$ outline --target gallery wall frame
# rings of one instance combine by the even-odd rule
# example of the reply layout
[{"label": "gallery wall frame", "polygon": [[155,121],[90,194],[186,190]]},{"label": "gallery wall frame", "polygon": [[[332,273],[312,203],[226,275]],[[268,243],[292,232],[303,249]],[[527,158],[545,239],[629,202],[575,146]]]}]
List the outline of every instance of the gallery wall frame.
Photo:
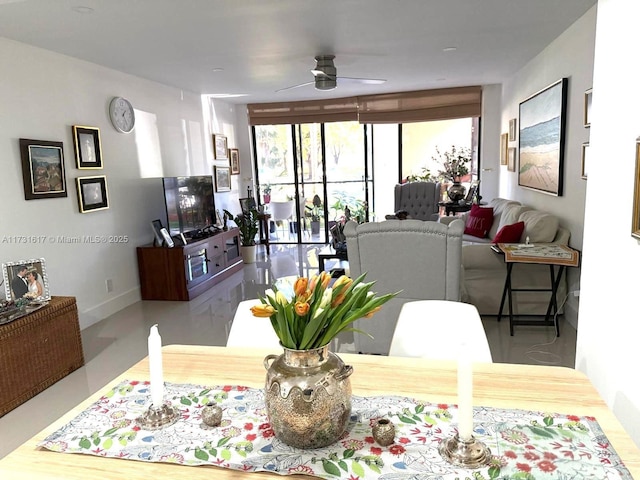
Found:
[{"label": "gallery wall frame", "polygon": [[214,159],[218,160],[223,159],[227,159],[228,157],[227,137],[221,134],[212,134],[213,141],[214,155]]},{"label": "gallery wall frame", "polygon": [[230,172],[233,176],[234,175],[240,174],[239,153],[239,150],[236,148],[230,148],[229,150],[230,168]]},{"label": "gallery wall frame", "polygon": [[519,106],[519,124],[518,152],[519,156],[518,183],[522,187],[561,197],[563,191],[564,152],[568,78],[562,78],[524,100]]},{"label": "gallery wall frame", "polygon": [[27,274],[32,272],[34,281],[38,283],[41,294],[31,300],[46,301],[51,299],[44,258],[36,258],[2,263],[2,268],[6,300],[16,300],[22,297],[28,292],[32,292],[32,296],[35,289],[31,285],[29,275],[24,275],[26,282],[21,279],[19,274],[20,270],[24,271],[25,267]]},{"label": "gallery wall frame", "polygon": [[87,213],[110,208],[109,207],[107,184],[106,176],[102,175],[100,176],[80,177],[76,178],[76,183],[79,207],[80,213]]},{"label": "gallery wall frame", "polygon": [[511,172],[515,172],[516,170],[516,148],[514,147],[509,147],[507,155],[508,157],[507,170]]},{"label": "gallery wall frame", "polygon": [[103,164],[100,136],[100,130],[96,127],[72,125],[76,166],[79,169],[103,169]]},{"label": "gallery wall frame", "polygon": [[588,177],[589,155],[590,150],[589,147],[589,142],[585,142],[582,144],[581,165],[581,178],[586,180]]},{"label": "gallery wall frame", "polygon": [[516,140],[517,128],[517,120],[516,118],[509,120],[508,140],[510,141],[514,141]]},{"label": "gallery wall frame", "polygon": [[226,192],[231,191],[230,172],[230,167],[226,166],[214,166],[214,172],[215,186],[216,192]]},{"label": "gallery wall frame", "polygon": [[635,173],[634,188],[632,221],[631,236],[639,240],[640,240],[640,136],[636,140],[635,167]]},{"label": "gallery wall frame", "polygon": [[502,165],[506,165],[508,164],[508,160],[507,156],[508,152],[508,133],[503,133],[502,135],[501,133],[500,144],[500,164]]},{"label": "gallery wall frame", "polygon": [[583,112],[584,118],[583,122],[585,127],[590,127],[591,123],[591,118],[592,96],[592,88],[589,89],[584,92],[584,107]]},{"label": "gallery wall frame", "polygon": [[23,180],[25,200],[49,198],[67,197],[63,146],[63,142],[25,139],[21,138],[19,141],[22,165]]}]

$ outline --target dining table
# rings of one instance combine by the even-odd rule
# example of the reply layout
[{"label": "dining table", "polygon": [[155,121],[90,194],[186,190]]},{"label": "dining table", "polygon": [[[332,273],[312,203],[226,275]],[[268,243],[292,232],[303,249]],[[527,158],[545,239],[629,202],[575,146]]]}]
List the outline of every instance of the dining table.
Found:
[{"label": "dining table", "polygon": [[[473,405],[500,409],[520,409],[530,411],[553,412],[592,417],[597,421],[608,441],[633,477],[640,479],[640,451],[586,376],[578,370],[556,366],[495,363],[473,363]],[[99,401],[113,394],[113,386],[133,381],[149,381],[149,362],[147,357],[134,365],[23,444],[0,461],[0,479],[29,479],[52,478],[67,479],[117,478],[136,479],[185,478],[194,479],[277,478],[282,476],[272,472],[245,472],[213,465],[189,466],[166,462],[135,461],[122,458],[105,458],[97,454],[74,454],[60,453],[40,446],[44,440],[55,432],[62,430],[82,412],[92,408],[99,408]],[[354,395],[370,398],[387,395],[404,396],[435,404],[457,404],[457,362],[375,355],[339,353],[340,358],[354,369],[350,379]],[[265,374],[264,358],[269,354],[282,353],[272,349],[210,346],[169,345],[162,347],[163,379],[168,383],[202,385],[236,385],[258,389],[264,388]],[[302,474],[294,478],[317,478]]]}]

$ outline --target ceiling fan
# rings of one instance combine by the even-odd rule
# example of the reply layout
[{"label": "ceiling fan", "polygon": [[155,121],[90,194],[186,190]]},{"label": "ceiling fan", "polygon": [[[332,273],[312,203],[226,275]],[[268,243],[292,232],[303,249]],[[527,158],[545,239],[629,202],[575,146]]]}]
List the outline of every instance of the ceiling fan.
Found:
[{"label": "ceiling fan", "polygon": [[341,77],[337,76],[337,70],[334,63],[335,55],[319,55],[315,57],[316,65],[311,71],[314,77],[313,81],[303,83],[280,89],[275,92],[279,92],[293,89],[313,84],[317,90],[331,90],[336,88],[338,83],[351,83],[368,84],[372,85],[386,83],[385,79],[358,78],[350,77]]}]

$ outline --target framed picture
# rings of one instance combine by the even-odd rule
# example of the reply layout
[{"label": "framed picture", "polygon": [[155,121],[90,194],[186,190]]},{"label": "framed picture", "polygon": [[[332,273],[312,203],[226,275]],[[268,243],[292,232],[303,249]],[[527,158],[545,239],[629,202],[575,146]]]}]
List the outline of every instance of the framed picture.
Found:
[{"label": "framed picture", "polygon": [[162,235],[161,231],[163,227],[162,223],[160,219],[156,219],[151,222],[152,230],[153,228],[154,238],[154,245],[161,246],[162,246],[164,239],[163,235]]},{"label": "framed picture", "polygon": [[561,197],[563,188],[563,173],[565,129],[568,78],[563,78],[520,103],[519,156],[518,185],[528,188]]},{"label": "framed picture", "polygon": [[500,164],[503,165],[507,165],[508,137],[508,133],[505,133],[501,135],[500,144]]},{"label": "framed picture", "polygon": [[591,121],[591,116],[592,94],[592,89],[587,89],[584,94],[584,127],[590,127]]},{"label": "framed picture", "polygon": [[44,258],[40,258],[3,263],[2,266],[5,289],[5,295],[7,300],[16,300],[26,296],[38,301],[47,301],[51,299],[47,277]]},{"label": "framed picture", "polygon": [[230,173],[233,175],[238,174],[240,173],[239,156],[239,152],[237,148],[231,148],[233,149],[229,149],[230,167]]},{"label": "framed picture", "polygon": [[103,168],[99,128],[95,127],[77,126],[72,126],[76,162],[77,169],[101,169]]},{"label": "framed picture", "polygon": [[76,178],[76,183],[79,206],[80,213],[86,213],[109,208],[108,199],[106,176],[93,176],[91,177],[80,177]]},{"label": "framed picture", "polygon": [[217,159],[228,159],[227,137],[223,135],[219,134],[213,134],[214,157],[217,161]]},{"label": "framed picture", "polygon": [[507,167],[508,171],[515,172],[516,170],[515,166],[516,158],[516,148],[514,147],[510,147],[512,148],[508,148],[508,155],[507,153],[508,158]]},{"label": "framed picture", "polygon": [[66,197],[67,195],[64,165],[63,142],[56,142],[26,139],[19,140],[22,163],[22,168],[25,200],[44,198]]},{"label": "framed picture", "polygon": [[256,203],[254,198],[250,197],[248,198],[240,198],[239,200],[241,208],[243,214],[248,212],[253,209],[256,209]]},{"label": "framed picture", "polygon": [[634,187],[633,207],[632,228],[631,235],[635,238],[640,240],[640,136],[636,140],[635,174]]},{"label": "framed picture", "polygon": [[582,144],[582,148],[581,171],[581,178],[586,179],[587,179],[587,175],[589,162],[589,142],[586,142]]},{"label": "framed picture", "polygon": [[216,192],[226,192],[231,190],[230,175],[230,168],[228,167],[214,166]]},{"label": "framed picture", "polygon": [[515,141],[516,139],[517,125],[517,119],[515,118],[509,121],[508,141]]}]

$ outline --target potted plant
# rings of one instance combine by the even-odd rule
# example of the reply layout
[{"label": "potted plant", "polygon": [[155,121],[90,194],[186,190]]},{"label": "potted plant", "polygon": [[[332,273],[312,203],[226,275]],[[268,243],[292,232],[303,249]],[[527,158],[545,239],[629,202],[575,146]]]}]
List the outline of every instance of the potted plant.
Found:
[{"label": "potted plant", "polygon": [[319,234],[320,228],[320,219],[323,214],[323,205],[320,197],[316,194],[313,198],[311,206],[306,207],[309,211],[310,216],[311,220],[311,234]]},{"label": "potted plant", "polygon": [[244,263],[255,263],[256,259],[256,243],[255,238],[258,232],[259,224],[258,211],[254,208],[233,217],[233,215],[226,210],[224,210],[225,216],[228,215],[236,224],[240,231],[241,253]]},{"label": "potted plant", "polygon": [[263,196],[263,200],[264,204],[266,204],[270,203],[271,195],[271,188],[270,184],[266,184],[261,187],[261,188]]}]

